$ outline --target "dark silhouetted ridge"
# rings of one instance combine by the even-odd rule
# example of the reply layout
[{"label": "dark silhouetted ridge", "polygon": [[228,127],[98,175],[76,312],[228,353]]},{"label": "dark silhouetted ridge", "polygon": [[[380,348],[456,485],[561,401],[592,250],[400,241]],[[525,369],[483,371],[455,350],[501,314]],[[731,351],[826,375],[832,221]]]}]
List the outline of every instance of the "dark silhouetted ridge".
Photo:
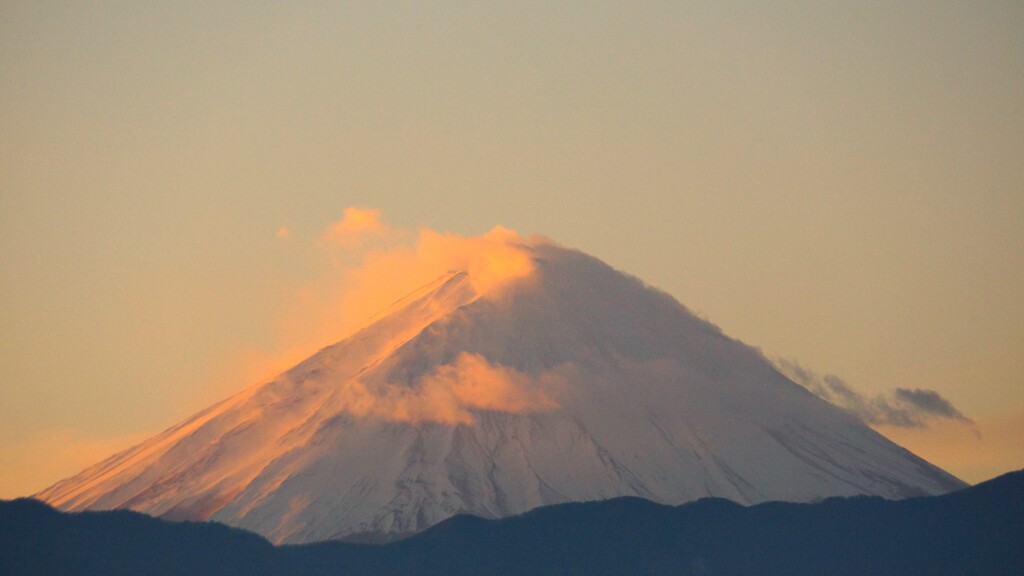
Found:
[{"label": "dark silhouetted ridge", "polygon": [[259,536],[214,523],[173,523],[126,511],[62,513],[34,500],[0,501],[0,573],[9,575],[48,574],[115,575],[123,574],[190,575],[339,574],[385,576],[415,575],[528,574],[589,575],[654,574],[695,575],[957,575],[1014,576],[1024,573],[1024,470],[947,495],[894,501],[873,497],[832,498],[816,504],[768,503],[745,507],[726,500],[709,498],[672,508],[636,498],[548,506],[500,521],[458,515],[410,538],[380,546],[335,542],[275,547]]}]

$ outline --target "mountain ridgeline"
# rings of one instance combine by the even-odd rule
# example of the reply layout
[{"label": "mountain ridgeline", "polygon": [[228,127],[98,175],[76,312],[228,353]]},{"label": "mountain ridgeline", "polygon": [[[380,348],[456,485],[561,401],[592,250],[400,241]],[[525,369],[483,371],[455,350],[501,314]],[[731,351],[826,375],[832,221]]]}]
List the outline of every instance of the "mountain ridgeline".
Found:
[{"label": "mountain ridgeline", "polygon": [[747,507],[722,499],[704,499],[675,508],[632,497],[545,507],[518,516],[494,521],[460,514],[410,538],[384,545],[366,545],[338,542],[277,546],[256,535],[214,523],[170,522],[127,511],[62,513],[34,500],[0,501],[0,571],[7,576],[59,574],[91,575],[275,575],[428,576],[552,574],[597,576],[631,574],[716,575],[903,575],[1014,576],[1024,573],[1024,470],[946,495],[891,501],[876,497],[834,498],[811,504],[771,502]]},{"label": "mountain ridgeline", "polygon": [[711,496],[746,504],[774,501],[810,502],[833,496],[872,495],[894,498],[942,494],[966,485],[881,436],[850,414],[818,398],[780,374],[758,351],[730,337],[667,295],[584,254],[543,241],[509,240],[498,258],[482,257],[483,265],[446,273],[399,301],[360,330],[279,375],[251,387],[148,440],[41,492],[36,497],[66,511],[128,509],[175,520],[214,520],[261,534],[274,543],[303,543],[334,539],[385,541],[416,533],[460,513],[500,519],[546,505],[633,496],[672,506]]}]

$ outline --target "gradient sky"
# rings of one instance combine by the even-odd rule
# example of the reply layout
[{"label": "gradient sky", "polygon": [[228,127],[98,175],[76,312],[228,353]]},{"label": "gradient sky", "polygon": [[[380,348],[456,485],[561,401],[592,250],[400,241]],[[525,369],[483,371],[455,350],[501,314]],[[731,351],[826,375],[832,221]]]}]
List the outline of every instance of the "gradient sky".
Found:
[{"label": "gradient sky", "polygon": [[967,481],[980,481],[1024,464],[1024,3],[1007,2],[594,2],[0,2],[0,471],[0,498],[27,495],[244,387],[285,354],[304,321],[293,300],[324,278],[315,243],[349,206],[377,207],[391,225],[478,235],[498,224],[584,250],[676,296],[736,338],[821,373],[836,374],[868,397],[901,387],[935,389],[976,423],[937,421],[922,429],[881,428],[882,432]]}]

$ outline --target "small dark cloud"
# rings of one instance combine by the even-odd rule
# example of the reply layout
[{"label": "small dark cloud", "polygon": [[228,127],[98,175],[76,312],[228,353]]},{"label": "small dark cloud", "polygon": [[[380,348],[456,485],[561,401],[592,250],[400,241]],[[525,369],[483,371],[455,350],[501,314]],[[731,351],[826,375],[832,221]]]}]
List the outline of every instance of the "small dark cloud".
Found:
[{"label": "small dark cloud", "polygon": [[913,389],[897,388],[894,393],[896,398],[908,405],[914,406],[918,410],[932,415],[970,423],[972,421],[956,408],[947,400],[933,390],[921,389],[917,388]]},{"label": "small dark cloud", "polygon": [[822,376],[792,360],[776,359],[773,363],[782,373],[817,396],[855,415],[867,424],[903,427],[926,427],[928,419],[948,419],[969,423],[973,422],[935,390],[897,388],[892,392],[868,397],[856,390],[840,377],[830,374]]}]

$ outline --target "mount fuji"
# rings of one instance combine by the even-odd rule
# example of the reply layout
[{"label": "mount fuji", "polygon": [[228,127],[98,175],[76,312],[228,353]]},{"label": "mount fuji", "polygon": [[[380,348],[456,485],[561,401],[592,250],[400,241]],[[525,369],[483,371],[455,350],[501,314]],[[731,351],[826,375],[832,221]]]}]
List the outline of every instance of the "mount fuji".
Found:
[{"label": "mount fuji", "polygon": [[545,505],[634,495],[670,505],[715,495],[748,505],[773,500],[808,502],[828,497],[864,494],[895,498],[946,493],[966,484],[883,437],[849,413],[820,399],[779,373],[759,351],[729,337],[667,295],[584,254],[547,241],[503,236],[501,258],[486,253],[465,268],[446,272],[377,315],[366,326],[279,375],[259,383],[153,437],[39,493],[38,498],[64,510],[130,509],[170,519],[215,520],[258,533],[277,543],[302,543],[330,539],[383,541],[418,532],[458,513],[499,519]]}]

